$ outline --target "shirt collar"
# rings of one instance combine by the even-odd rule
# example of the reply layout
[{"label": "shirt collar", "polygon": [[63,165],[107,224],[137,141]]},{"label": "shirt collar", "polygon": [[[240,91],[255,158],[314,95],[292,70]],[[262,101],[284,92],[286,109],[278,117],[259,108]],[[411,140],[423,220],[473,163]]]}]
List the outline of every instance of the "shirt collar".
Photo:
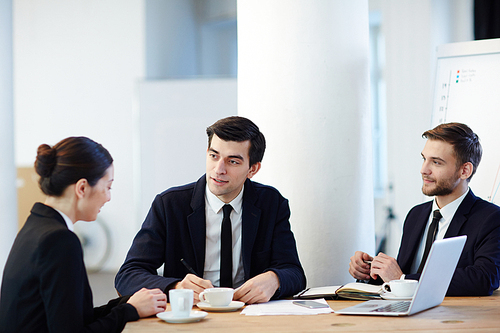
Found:
[{"label": "shirt collar", "polygon": [[61,211],[55,208],[54,208],[63,218],[66,223],[67,226],[70,231],[74,232],[74,225],[70,218]]},{"label": "shirt collar", "polygon": [[446,205],[440,209],[437,204],[436,199],[433,200],[433,204],[432,211],[437,210],[435,209],[440,210],[440,212],[444,219],[448,221],[452,219],[455,213],[467,194],[469,193],[470,189],[469,187],[468,189],[463,195]]},{"label": "shirt collar", "polygon": [[[205,195],[208,203],[211,209],[217,214],[222,208],[222,207],[226,204],[222,201],[215,195],[209,190],[208,184],[206,184]],[[242,208],[242,202],[244,190],[244,184],[240,192],[235,199],[234,199],[229,203],[232,207],[234,211],[238,214],[241,212]]]}]

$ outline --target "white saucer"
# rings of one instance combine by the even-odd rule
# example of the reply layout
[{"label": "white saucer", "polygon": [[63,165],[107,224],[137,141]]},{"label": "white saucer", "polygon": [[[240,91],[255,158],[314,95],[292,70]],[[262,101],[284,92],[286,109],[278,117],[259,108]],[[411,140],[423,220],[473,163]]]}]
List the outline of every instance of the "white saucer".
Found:
[{"label": "white saucer", "polygon": [[394,295],[390,292],[384,292],[380,294],[381,297],[386,300],[412,300],[412,297],[405,296],[401,297],[402,296],[396,296]]},{"label": "white saucer", "polygon": [[191,311],[190,315],[187,317],[174,317],[172,311],[167,311],[169,312],[161,312],[156,315],[159,318],[169,323],[187,323],[200,321],[208,315],[208,313],[203,311]]},{"label": "white saucer", "polygon": [[201,302],[197,304],[198,307],[202,309],[207,311],[222,312],[226,312],[235,311],[239,309],[245,305],[245,303],[240,301],[232,301],[229,305],[225,306],[213,306],[208,303],[204,302]]}]

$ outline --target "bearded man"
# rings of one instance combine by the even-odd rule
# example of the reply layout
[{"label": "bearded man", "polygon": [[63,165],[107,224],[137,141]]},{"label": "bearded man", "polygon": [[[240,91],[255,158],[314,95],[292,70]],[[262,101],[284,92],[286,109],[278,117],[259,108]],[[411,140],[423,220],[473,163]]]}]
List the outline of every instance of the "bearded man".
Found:
[{"label": "bearded man", "polygon": [[426,260],[429,248],[434,240],[463,235],[467,235],[467,240],[448,290],[446,296],[479,296],[490,295],[499,287],[500,273],[500,207],[475,196],[469,186],[470,180],[476,171],[482,156],[482,149],[478,137],[467,125],[459,123],[446,123],[423,133],[422,137],[427,140],[422,153],[423,162],[421,173],[423,181],[422,192],[428,196],[434,196],[434,200],[413,207],[405,219],[402,238],[397,259],[381,253],[373,257],[366,253],[358,251],[350,258],[349,271],[354,278],[377,284],[397,279],[411,279],[418,280]]}]

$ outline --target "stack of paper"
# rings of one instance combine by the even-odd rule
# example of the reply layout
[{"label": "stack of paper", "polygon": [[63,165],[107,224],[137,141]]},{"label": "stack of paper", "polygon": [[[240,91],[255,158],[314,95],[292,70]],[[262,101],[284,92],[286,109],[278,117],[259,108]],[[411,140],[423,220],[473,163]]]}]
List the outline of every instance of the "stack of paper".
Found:
[{"label": "stack of paper", "polygon": [[[271,301],[264,303],[248,305],[242,310],[241,314],[252,316],[277,315],[307,315],[326,314],[334,312],[330,307],[326,308],[320,308],[312,309],[297,305],[293,304],[293,300],[277,300],[275,301]],[[327,304],[326,299],[316,299],[314,300],[320,303]]]}]

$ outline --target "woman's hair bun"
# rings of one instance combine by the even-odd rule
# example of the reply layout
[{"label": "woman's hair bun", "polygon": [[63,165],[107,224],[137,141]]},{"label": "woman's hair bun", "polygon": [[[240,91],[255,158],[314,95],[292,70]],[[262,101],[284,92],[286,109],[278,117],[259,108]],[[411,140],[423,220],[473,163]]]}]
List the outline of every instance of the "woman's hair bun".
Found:
[{"label": "woman's hair bun", "polygon": [[104,147],[96,142],[86,137],[69,137],[62,140],[53,146],[43,144],[38,147],[36,160],[34,164],[36,172],[40,175],[39,184],[43,193],[49,196],[58,197],[62,195],[67,187],[78,182],[81,179],[86,179],[90,186],[95,186],[99,180],[103,177],[113,161],[112,157]]},{"label": "woman's hair bun", "polygon": [[50,177],[57,163],[57,150],[53,148],[46,144],[43,144],[38,147],[36,160],[35,163],[35,169],[38,174],[42,177]]}]

